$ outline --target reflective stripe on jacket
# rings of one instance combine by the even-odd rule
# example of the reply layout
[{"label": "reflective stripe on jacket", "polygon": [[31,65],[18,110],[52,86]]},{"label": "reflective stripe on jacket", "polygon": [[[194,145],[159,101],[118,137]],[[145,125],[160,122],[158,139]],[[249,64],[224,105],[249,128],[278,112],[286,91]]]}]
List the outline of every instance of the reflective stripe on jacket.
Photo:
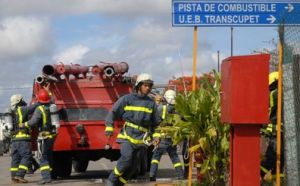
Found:
[{"label": "reflective stripe on jacket", "polygon": [[16,112],[15,110],[15,115],[13,131],[13,137],[12,135],[13,141],[24,140],[30,140],[31,136],[30,137],[30,132],[28,128],[20,128],[20,125],[24,123],[22,122],[28,118],[28,112],[25,107],[18,106]]},{"label": "reflective stripe on jacket", "polygon": [[[158,111],[162,120],[164,120],[166,118],[167,114],[174,114],[175,112],[175,106],[170,104],[160,104],[158,107]],[[158,132],[154,133],[153,137],[166,138],[170,138],[170,136],[169,136],[165,133],[156,133]],[[171,123],[170,125],[172,125]]]},{"label": "reflective stripe on jacket", "polygon": [[33,127],[33,126],[37,126],[39,130],[40,136],[45,137],[51,138],[53,137],[51,133],[52,126],[51,124],[50,113],[49,109],[44,108],[49,106],[47,105],[40,105],[35,110],[32,117],[31,118],[27,123],[27,125]]},{"label": "reflective stripe on jacket", "polygon": [[134,144],[143,144],[142,140],[144,135],[146,131],[153,132],[161,120],[158,114],[156,105],[154,101],[150,97],[146,96],[138,95],[137,93],[133,93],[124,96],[119,99],[114,105],[111,112],[108,115],[106,119],[106,131],[113,131],[114,125],[114,121],[117,119],[121,119],[125,121],[125,123],[118,137],[118,141],[123,140],[127,140]]}]

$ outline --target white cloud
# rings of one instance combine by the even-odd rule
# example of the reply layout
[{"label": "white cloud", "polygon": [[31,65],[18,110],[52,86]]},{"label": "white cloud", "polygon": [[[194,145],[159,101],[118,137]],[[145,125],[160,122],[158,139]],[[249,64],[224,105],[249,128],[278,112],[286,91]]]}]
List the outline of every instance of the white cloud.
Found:
[{"label": "white cloud", "polygon": [[3,88],[4,87],[0,86],[0,98],[3,94]]},{"label": "white cloud", "polygon": [[49,28],[48,24],[47,19],[41,19],[30,17],[11,17],[5,19],[0,22],[0,58],[5,59],[11,59],[22,58],[37,54],[37,53],[42,52],[48,49],[49,45],[51,45]]},{"label": "white cloud", "polygon": [[169,65],[170,64],[172,63],[173,59],[172,57],[168,56],[169,57],[165,57],[165,64]]},{"label": "white cloud", "polygon": [[139,42],[145,42],[154,44],[158,42],[164,42],[168,39],[172,32],[172,31],[170,28],[168,29],[156,24],[152,21],[145,21],[144,23],[136,26],[131,32],[131,37],[135,40]]},{"label": "white cloud", "polygon": [[2,0],[0,3],[0,14],[5,15],[5,16],[14,14],[23,15],[41,14],[52,15],[71,15],[69,14],[77,15],[89,13],[101,13],[110,16],[129,16],[129,17],[141,15],[155,15],[168,12],[171,6],[171,1],[161,0],[87,0],[53,0],[49,1],[41,0],[26,0],[26,3],[22,3],[18,0]]},{"label": "white cloud", "polygon": [[82,59],[84,58],[84,56],[91,50],[87,47],[82,45],[75,45],[77,46],[73,46],[58,54],[53,57],[54,60],[58,62],[62,62],[66,64],[70,64],[71,63],[75,64],[76,63],[80,64]]}]

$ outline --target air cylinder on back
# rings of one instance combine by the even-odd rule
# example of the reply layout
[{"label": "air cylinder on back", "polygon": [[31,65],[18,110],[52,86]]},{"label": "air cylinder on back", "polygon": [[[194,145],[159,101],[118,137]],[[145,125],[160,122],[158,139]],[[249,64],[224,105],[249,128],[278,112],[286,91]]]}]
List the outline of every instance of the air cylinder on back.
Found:
[{"label": "air cylinder on back", "polygon": [[54,127],[55,125],[55,127],[57,130],[60,126],[59,120],[59,116],[58,109],[56,104],[51,104],[50,106],[50,110],[51,122]]},{"label": "air cylinder on back", "polygon": [[12,130],[13,128],[12,114],[13,114],[11,109],[9,108],[7,108],[5,112],[5,127],[6,125],[8,130]]}]

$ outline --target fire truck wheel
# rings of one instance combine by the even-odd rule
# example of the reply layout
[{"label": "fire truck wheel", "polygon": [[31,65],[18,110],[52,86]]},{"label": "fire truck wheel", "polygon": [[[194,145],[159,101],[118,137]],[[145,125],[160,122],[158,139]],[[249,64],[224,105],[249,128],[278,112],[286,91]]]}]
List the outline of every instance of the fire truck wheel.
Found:
[{"label": "fire truck wheel", "polygon": [[85,172],[87,169],[89,162],[90,161],[75,160],[72,161],[73,168],[75,171],[76,172]]},{"label": "fire truck wheel", "polygon": [[69,153],[61,152],[55,152],[53,155],[53,170],[51,171],[51,175],[53,179],[57,178],[58,177],[63,177],[61,178],[69,177],[71,173],[72,169],[72,158],[70,154]]}]

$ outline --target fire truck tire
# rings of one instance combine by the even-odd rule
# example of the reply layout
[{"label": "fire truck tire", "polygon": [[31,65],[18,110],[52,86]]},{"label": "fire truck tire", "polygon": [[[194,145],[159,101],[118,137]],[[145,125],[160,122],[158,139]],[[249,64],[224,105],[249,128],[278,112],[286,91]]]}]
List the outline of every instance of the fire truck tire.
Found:
[{"label": "fire truck tire", "polygon": [[56,179],[57,177],[66,178],[64,177],[69,177],[71,173],[72,169],[72,158],[70,154],[61,152],[56,152],[58,153],[54,153],[53,158],[53,170],[51,171],[51,175],[53,179]]},{"label": "fire truck tire", "polygon": [[85,172],[87,169],[89,162],[90,161],[83,161],[77,160],[73,160],[72,162],[73,168],[75,171],[76,172]]}]

